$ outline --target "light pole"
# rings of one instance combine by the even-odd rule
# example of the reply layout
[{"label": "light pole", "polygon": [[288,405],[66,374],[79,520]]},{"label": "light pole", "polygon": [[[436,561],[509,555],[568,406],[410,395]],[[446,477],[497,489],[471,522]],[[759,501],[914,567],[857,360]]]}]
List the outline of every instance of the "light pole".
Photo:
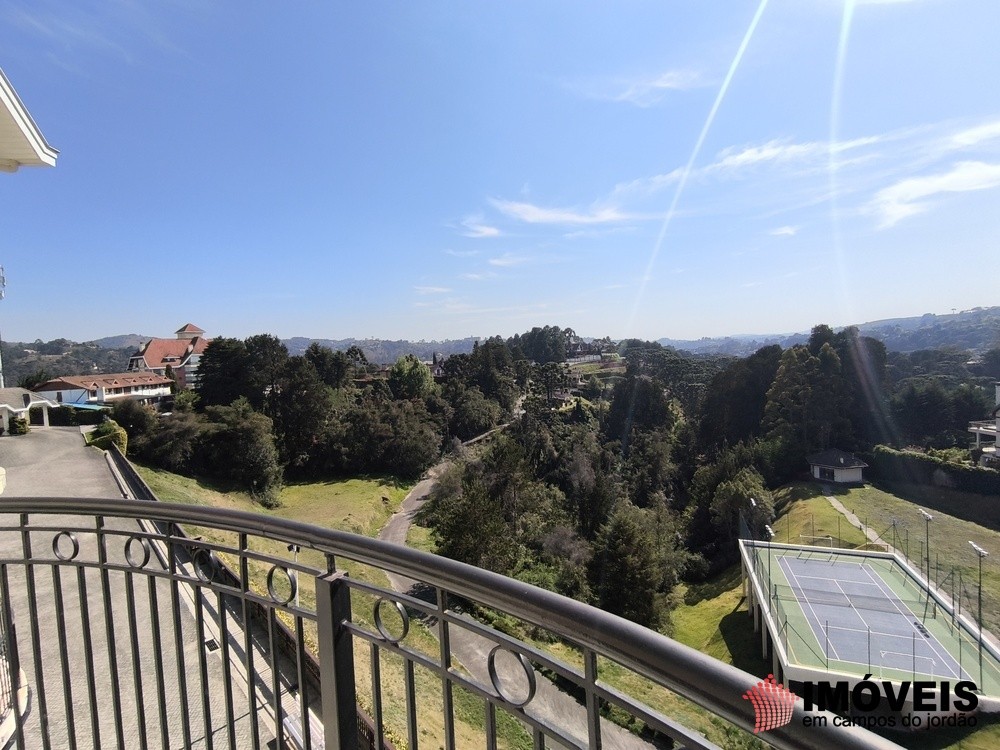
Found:
[{"label": "light pole", "polygon": [[969,543],[977,554],[979,563],[978,590],[978,615],[979,641],[979,662],[980,672],[979,689],[983,690],[983,634],[982,611],[982,572],[983,560],[989,553],[970,539]]},{"label": "light pole", "polygon": [[929,542],[929,526],[930,522],[934,517],[923,509],[919,509],[920,514],[922,515],[925,521],[925,541],[924,550],[926,557],[926,579],[928,583],[928,591],[929,593],[930,577],[930,565]]}]

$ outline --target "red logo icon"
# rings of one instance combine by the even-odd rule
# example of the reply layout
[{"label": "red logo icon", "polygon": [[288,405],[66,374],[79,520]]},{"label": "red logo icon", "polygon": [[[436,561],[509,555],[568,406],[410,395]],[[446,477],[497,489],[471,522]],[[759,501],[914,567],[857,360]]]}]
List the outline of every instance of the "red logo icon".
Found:
[{"label": "red logo icon", "polygon": [[777,728],[786,725],[791,722],[794,705],[797,699],[796,695],[782,685],[776,682],[773,675],[769,674],[766,680],[759,682],[743,694],[743,699],[751,701],[755,714],[755,720],[754,733],[756,734]]}]

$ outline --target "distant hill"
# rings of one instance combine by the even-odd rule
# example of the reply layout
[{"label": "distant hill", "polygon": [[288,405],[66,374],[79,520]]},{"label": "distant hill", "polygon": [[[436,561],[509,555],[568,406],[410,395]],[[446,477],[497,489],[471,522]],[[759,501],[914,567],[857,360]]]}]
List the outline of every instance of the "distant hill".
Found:
[{"label": "distant hill", "polygon": [[[920,316],[873,321],[857,325],[862,334],[881,340],[890,351],[904,352],[951,347],[978,353],[1000,346],[1000,306],[974,309],[943,315],[927,314]],[[64,339],[47,342],[2,342],[5,382],[13,386],[22,377],[43,370],[50,377],[122,371],[127,365],[129,357],[140,345],[153,337],[134,334],[105,337],[81,344]],[[430,360],[435,353],[447,356],[470,352],[478,338],[472,337],[456,340],[418,341],[347,338],[338,340],[294,337],[283,341],[292,355],[301,355],[313,341],[338,351],[357,345],[371,362],[381,364],[392,363],[405,354],[413,354],[423,360]],[[808,341],[809,331],[795,333],[744,335],[688,340],[661,338],[658,343],[695,354],[747,356],[764,346],[777,344],[785,348]]]},{"label": "distant hill", "polygon": [[100,347],[106,349],[114,349],[129,348],[138,349],[140,345],[150,340],[153,336],[144,336],[137,334],[125,334],[123,335],[111,336],[98,339],[90,343],[96,344]]},{"label": "distant hill", "polygon": [[130,356],[136,348],[132,346],[113,348],[102,347],[95,342],[77,343],[62,338],[47,342],[2,342],[2,357],[5,386],[16,386],[22,378],[31,376],[41,380],[71,375],[80,375],[121,372],[125,370]]},{"label": "distant hill", "polygon": [[423,360],[430,360],[435,353],[447,356],[454,354],[471,352],[475,343],[478,339],[474,337],[456,340],[410,342],[405,340],[353,339],[332,340],[328,339],[313,339],[301,337],[296,337],[283,340],[291,355],[301,355],[313,342],[337,350],[344,350],[357,345],[364,353],[369,362],[380,364],[387,364],[396,362],[398,358],[407,354],[412,354]]},{"label": "distant hill", "polygon": [[[862,334],[882,341],[890,351],[908,352],[926,349],[954,347],[979,353],[1000,346],[1000,306],[967,310],[945,315],[926,314],[921,316],[874,321],[856,325]],[[807,341],[810,332],[762,335],[742,335],[694,340],[660,339],[658,343],[678,349],[700,354],[722,354],[746,357],[764,346],[778,344],[784,348]]]}]

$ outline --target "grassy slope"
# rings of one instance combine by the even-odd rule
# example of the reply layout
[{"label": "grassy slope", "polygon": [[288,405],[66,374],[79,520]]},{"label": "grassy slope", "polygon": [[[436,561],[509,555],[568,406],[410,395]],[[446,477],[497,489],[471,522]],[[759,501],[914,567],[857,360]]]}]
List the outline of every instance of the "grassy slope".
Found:
[{"label": "grassy slope", "polygon": [[[760,658],[759,637],[754,634],[742,596],[739,568],[735,567],[707,583],[682,589],[682,603],[673,611],[674,636],[677,640],[751,673],[763,676],[769,671],[769,663]],[[841,536],[850,546],[865,542],[860,530],[850,526],[820,493],[818,485],[795,483],[779,490],[776,495],[779,516],[773,526],[778,541],[798,542],[799,535],[822,536]],[[905,747],[929,750],[994,750],[1000,746],[1000,718],[980,717],[980,728],[972,733],[948,730],[893,736],[893,740]],[[895,517],[921,528],[923,523],[916,506],[903,499],[870,487],[838,491],[839,498],[847,507],[856,509],[861,517],[868,516],[873,527],[878,528],[881,520]],[[1000,550],[1000,535],[941,513],[936,515],[935,522],[942,538],[938,541],[931,537],[932,555],[936,544],[951,554],[966,553],[962,546],[971,538],[989,548]]]},{"label": "grassy slope", "polygon": [[[361,479],[293,485],[284,488],[281,495],[282,506],[273,510],[263,509],[243,493],[219,491],[199,481],[160,470],[137,466],[138,471],[157,496],[165,502],[207,505],[261,513],[374,537],[405,497],[411,486],[380,479]],[[404,675],[402,659],[387,655],[381,662],[383,712],[387,733],[398,749],[406,748]],[[444,729],[440,709],[419,711],[420,705],[440,707],[442,685],[436,676],[418,667],[415,676],[421,743],[436,746],[443,744]],[[458,747],[484,746],[484,708],[482,702],[459,690],[455,690],[456,742]],[[366,642],[355,639],[356,680],[359,687],[359,702],[371,712],[370,652]],[[506,748],[530,748],[530,737],[519,724],[502,712],[498,712],[499,746]],[[436,659],[439,654],[437,638],[420,623],[413,623],[405,643],[410,647]],[[354,621],[367,628],[373,628],[374,598],[356,592],[352,597]],[[382,571],[341,560],[337,564],[354,577],[382,587],[389,587]],[[284,543],[260,539],[255,550],[288,557]],[[215,542],[234,545],[234,535],[199,528],[191,530]],[[315,607],[315,593],[310,580],[303,577],[300,595],[304,607],[311,609]],[[314,550],[303,550],[299,558],[302,563],[321,569],[325,567],[323,556]],[[256,589],[266,592],[266,569],[252,566],[251,573]],[[316,639],[313,628],[306,633],[306,641],[315,653]],[[391,613],[391,608],[382,607],[383,614]],[[399,632],[388,619],[387,626]]]}]

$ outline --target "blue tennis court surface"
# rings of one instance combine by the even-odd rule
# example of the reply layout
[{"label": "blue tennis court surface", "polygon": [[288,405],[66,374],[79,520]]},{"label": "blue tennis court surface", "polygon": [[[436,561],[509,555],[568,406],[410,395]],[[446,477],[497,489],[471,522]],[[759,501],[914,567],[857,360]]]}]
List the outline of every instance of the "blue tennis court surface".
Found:
[{"label": "blue tennis court surface", "polygon": [[923,625],[922,619],[933,615],[936,609],[922,601],[903,601],[875,568],[865,560],[851,561],[802,557],[787,555],[778,556],[777,561],[802,609],[821,650],[828,660],[855,663],[878,677],[882,668],[952,679],[969,679],[970,675]]}]

